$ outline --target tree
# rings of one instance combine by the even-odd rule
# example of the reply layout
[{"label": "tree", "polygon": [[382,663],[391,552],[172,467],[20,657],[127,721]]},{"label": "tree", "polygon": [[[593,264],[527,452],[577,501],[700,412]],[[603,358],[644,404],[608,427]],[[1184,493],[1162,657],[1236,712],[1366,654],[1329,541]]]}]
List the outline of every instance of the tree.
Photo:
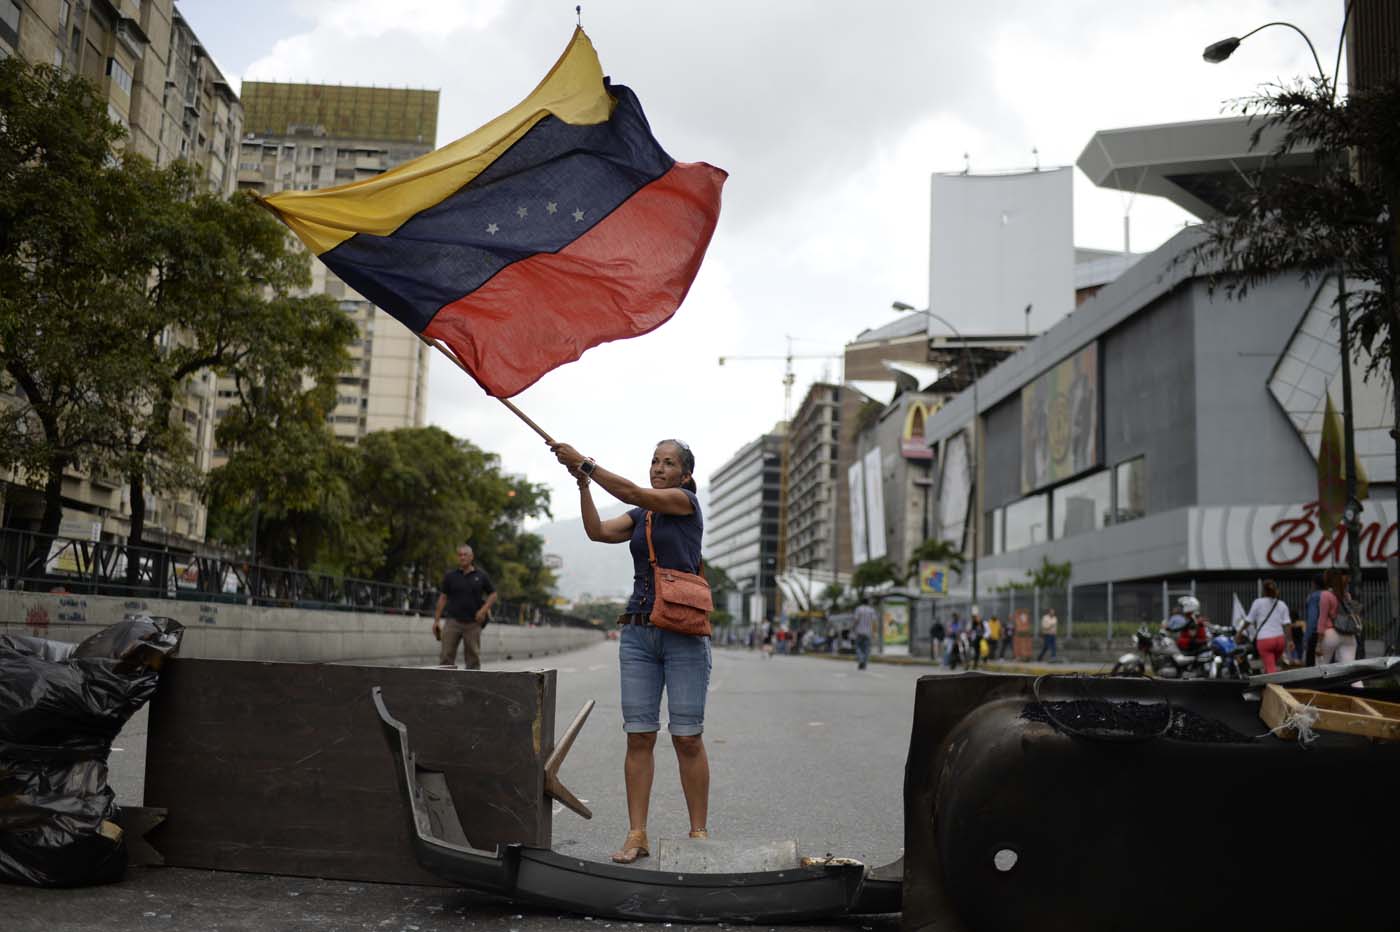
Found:
[{"label": "tree", "polygon": [[212,370],[266,391],[276,384],[295,395],[304,381],[332,384],[348,361],[347,346],[357,331],[329,296],[302,294],[311,283],[309,255],[292,243],[284,227],[244,193],[227,200],[213,194],[193,194],[190,172],[180,165],[158,170],[140,158],[126,157],[123,169],[143,195],[144,214],[129,238],[128,267],[145,269],[141,292],[128,327],[141,340],[145,363],[140,391],[150,398],[135,426],[122,439],[119,457],[130,488],[130,544],[139,545],[144,537],[147,489],[195,488],[199,479],[188,432],[175,407],[190,378]]},{"label": "tree", "polygon": [[326,413],[334,403],[334,381],[304,390],[250,392],[229,411],[217,430],[218,443],[231,451],[228,461],[211,473],[209,484],[209,539],[241,550],[252,538],[252,561],[303,569],[336,569],[331,553],[373,547],[358,537],[360,529],[354,520],[351,481],[356,450],[337,441],[326,422]]},{"label": "tree", "polygon": [[821,600],[826,604],[828,613],[834,613],[838,611],[847,589],[841,583],[833,581],[825,586],[820,595]]},{"label": "tree", "polygon": [[105,108],[89,83],[47,66],[31,67],[14,57],[0,61],[0,364],[17,401],[0,406],[0,465],[42,482],[45,503],[39,531],[55,535],[62,519],[62,479],[68,470],[104,471],[113,465],[110,452],[133,423],[132,394],[123,389],[142,379],[143,357],[125,325],[140,294],[139,276],[125,266],[130,217],[137,211],[129,178],[108,160],[123,131],[107,120]]},{"label": "tree", "polygon": [[997,587],[997,591],[1027,591],[1035,589],[1050,590],[1060,590],[1068,587],[1072,573],[1072,564],[1068,561],[1061,563],[1052,563],[1047,556],[1042,556],[1041,565],[1034,570],[1028,571],[1025,581],[1013,582]]},{"label": "tree", "polygon": [[[1373,370],[1388,367],[1394,411],[1400,416],[1400,281],[1400,82],[1353,90],[1347,99],[1337,103],[1331,83],[1321,77],[1274,87],[1237,103],[1238,112],[1258,118],[1252,141],[1256,147],[1267,130],[1278,129],[1282,134],[1271,156],[1220,218],[1204,224],[1205,239],[1188,257],[1233,299],[1244,296],[1250,289],[1282,275],[1299,275],[1310,282],[1344,269],[1348,278],[1368,283],[1347,295],[1354,352],[1368,351]],[[1286,170],[1279,162],[1291,154],[1312,149],[1311,171]],[[1395,432],[1397,467],[1400,471],[1400,432]]]},{"label": "tree", "polygon": [[919,563],[925,561],[947,565],[952,572],[960,574],[964,567],[964,557],[960,550],[945,541],[935,538],[929,538],[915,548],[909,557],[906,579],[910,576],[917,574]]},{"label": "tree", "polygon": [[907,579],[907,574],[902,574],[893,561],[886,557],[881,557],[863,563],[856,567],[852,575],[852,586],[856,589],[859,596],[863,598],[866,590],[889,584],[897,585]]}]

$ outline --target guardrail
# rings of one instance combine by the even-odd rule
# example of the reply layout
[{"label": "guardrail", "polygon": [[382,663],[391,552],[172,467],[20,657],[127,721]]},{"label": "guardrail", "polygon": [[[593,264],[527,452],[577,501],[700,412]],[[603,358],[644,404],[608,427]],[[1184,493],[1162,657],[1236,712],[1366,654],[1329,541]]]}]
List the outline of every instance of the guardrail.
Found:
[{"label": "guardrail", "polygon": [[[438,594],[438,589],[407,586],[282,567],[253,564],[221,556],[166,548],[134,547],[121,543],[45,535],[27,531],[0,530],[0,588],[141,598],[180,599],[274,607],[377,612],[389,614],[432,614]],[[506,623],[561,625],[593,628],[590,622],[547,608],[516,603],[499,603],[493,614]]]}]

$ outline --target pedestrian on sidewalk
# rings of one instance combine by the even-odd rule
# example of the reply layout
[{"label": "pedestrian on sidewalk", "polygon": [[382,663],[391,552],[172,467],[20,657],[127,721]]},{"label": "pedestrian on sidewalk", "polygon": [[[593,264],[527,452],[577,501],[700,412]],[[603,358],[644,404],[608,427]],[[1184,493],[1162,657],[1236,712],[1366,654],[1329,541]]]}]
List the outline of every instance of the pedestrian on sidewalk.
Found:
[{"label": "pedestrian on sidewalk", "polygon": [[489,622],[490,610],[497,600],[497,593],[487,574],[474,564],[474,550],[465,543],[457,548],[458,567],[448,572],[443,579],[435,609],[432,629],[434,637],[440,641],[439,666],[455,668],[458,644],[462,646],[464,665],[467,670],[480,670],[480,639],[482,631]]},{"label": "pedestrian on sidewalk", "polygon": [[1013,646],[1013,623],[1010,619],[1001,625],[1003,634],[998,655],[998,659],[1005,659],[1008,654],[1012,652]]},{"label": "pedestrian on sidewalk", "polygon": [[1291,623],[1288,607],[1279,597],[1277,585],[1273,580],[1266,580],[1262,585],[1263,595],[1253,602],[1245,617],[1246,630],[1254,642],[1266,674],[1279,672],[1286,649],[1286,640]]},{"label": "pedestrian on sidewalk", "polygon": [[1048,651],[1052,661],[1057,660],[1057,631],[1058,623],[1055,608],[1048,608],[1041,620],[1040,627],[1042,638],[1042,647],[1037,661],[1043,661]]},{"label": "pedestrian on sidewalk", "polygon": [[987,622],[988,638],[988,661],[997,659],[1003,636],[1003,628],[998,616],[992,615]]},{"label": "pedestrian on sidewalk", "polygon": [[861,604],[855,609],[853,629],[856,657],[859,670],[865,670],[869,660],[872,639],[874,631],[874,626],[878,618],[878,613],[871,603],[870,596],[863,596]]},{"label": "pedestrian on sidewalk", "polygon": [[[650,488],[644,488],[600,466],[567,444],[554,444],[550,449],[578,482],[584,530],[591,541],[629,544],[634,566],[633,592],[619,621],[620,702],[627,741],[624,769],[629,830],[613,861],[627,864],[649,854],[647,825],[654,770],[654,749],[660,726],[660,703],[663,690],[668,702],[668,727],[676,757],[692,838],[706,838],[710,773],[703,737],[705,709],[712,663],[710,638],[655,627],[650,620],[655,601],[651,551],[658,567],[694,574],[700,572],[703,519],[694,481],[695,458],[687,444],[670,438],[657,443],[649,467]],[[590,492],[590,479],[618,500],[635,507],[618,517],[601,520]]]},{"label": "pedestrian on sidewalk", "polygon": [[935,616],[930,632],[930,658],[936,662],[942,660],[944,653],[944,643],[946,635],[946,630],[941,620]]},{"label": "pedestrian on sidewalk", "polygon": [[970,669],[978,669],[982,658],[982,649],[985,642],[986,632],[985,622],[981,619],[979,614],[974,611],[968,624],[968,648],[970,656]]},{"label": "pedestrian on sidewalk", "polygon": [[944,666],[949,669],[955,669],[960,661],[960,642],[963,635],[963,624],[958,613],[954,611],[948,630],[948,645],[944,657]]},{"label": "pedestrian on sidewalk", "polygon": [[1346,570],[1337,568],[1328,570],[1329,589],[1320,596],[1318,631],[1317,665],[1323,665],[1338,662],[1351,662],[1357,658],[1357,633],[1360,627],[1348,591],[1349,575]]},{"label": "pedestrian on sidewalk", "polygon": [[1304,609],[1305,621],[1302,662],[1304,666],[1314,666],[1316,661],[1319,616],[1322,593],[1327,589],[1326,574],[1320,574],[1314,578],[1314,588],[1307,598]]}]

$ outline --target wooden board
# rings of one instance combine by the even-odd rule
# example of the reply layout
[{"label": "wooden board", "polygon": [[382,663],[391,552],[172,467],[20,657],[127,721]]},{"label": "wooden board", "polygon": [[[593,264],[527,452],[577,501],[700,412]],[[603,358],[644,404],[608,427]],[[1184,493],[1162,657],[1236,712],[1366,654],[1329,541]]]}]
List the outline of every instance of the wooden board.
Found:
[{"label": "wooden board", "polygon": [[151,705],[144,804],[168,810],[166,822],[149,836],[170,866],[405,883],[444,883],[416,865],[409,842],[405,802],[398,798],[393,763],[369,695],[371,685],[381,686],[388,707],[408,728],[421,763],[442,772],[473,844],[489,849],[505,841],[547,846],[551,843],[551,806],[543,794],[543,764],[553,747],[555,671],[515,673],[334,665],[178,659],[168,664]]},{"label": "wooden board", "polygon": [[[1265,690],[1259,715],[1272,729],[1276,729],[1298,710],[1311,706],[1318,716],[1312,727],[1316,730],[1344,733],[1388,741],[1400,741],[1400,704],[1364,699],[1360,697],[1302,689],[1287,689],[1276,684],[1269,684]],[[1296,729],[1288,728],[1277,731],[1278,736],[1291,739],[1296,737]]]}]

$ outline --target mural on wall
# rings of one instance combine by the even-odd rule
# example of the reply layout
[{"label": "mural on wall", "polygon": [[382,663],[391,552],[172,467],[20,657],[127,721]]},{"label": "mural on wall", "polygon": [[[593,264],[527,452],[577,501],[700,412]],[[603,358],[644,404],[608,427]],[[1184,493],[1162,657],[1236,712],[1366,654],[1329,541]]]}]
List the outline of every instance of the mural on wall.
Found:
[{"label": "mural on wall", "polygon": [[1022,431],[1022,492],[1026,493],[1078,474],[1099,463],[1098,344],[1092,343],[1037,378],[1021,390]]}]

